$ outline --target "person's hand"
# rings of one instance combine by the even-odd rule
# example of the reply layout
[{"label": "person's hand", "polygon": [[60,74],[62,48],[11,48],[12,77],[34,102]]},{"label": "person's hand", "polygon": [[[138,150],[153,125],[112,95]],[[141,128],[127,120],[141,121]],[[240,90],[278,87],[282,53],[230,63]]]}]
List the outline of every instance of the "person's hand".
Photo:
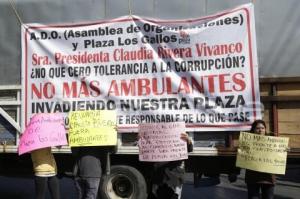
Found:
[{"label": "person's hand", "polygon": [[144,139],[143,134],[139,133],[137,135],[137,139],[140,140],[140,139]]},{"label": "person's hand", "polygon": [[181,137],[180,138],[189,144],[193,143],[192,142],[187,133],[186,132],[182,132],[184,133],[181,133]]},{"label": "person's hand", "polygon": [[118,126],[116,125],[113,127],[115,131],[118,131]]}]

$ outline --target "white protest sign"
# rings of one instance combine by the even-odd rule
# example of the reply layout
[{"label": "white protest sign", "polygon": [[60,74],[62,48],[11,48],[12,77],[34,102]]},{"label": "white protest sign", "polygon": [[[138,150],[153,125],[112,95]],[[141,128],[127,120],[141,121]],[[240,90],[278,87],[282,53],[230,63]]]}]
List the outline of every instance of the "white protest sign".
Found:
[{"label": "white protest sign", "polygon": [[159,162],[180,160],[188,158],[187,151],[187,143],[181,139],[181,134],[185,132],[185,122],[178,122],[176,123],[164,123],[142,124],[139,125],[139,160],[142,161]]},{"label": "white protest sign", "polygon": [[67,114],[71,111],[94,110],[116,110],[119,130],[137,131],[138,123],[152,123],[185,121],[187,129],[201,131],[247,130],[252,122],[260,117],[260,106],[253,4],[247,4],[235,9],[196,19],[182,20],[164,20],[140,18],[136,16],[79,24],[59,24],[55,25],[33,24],[22,25],[22,63],[23,107],[22,116],[23,126],[28,123],[30,117],[34,114],[60,112]]}]

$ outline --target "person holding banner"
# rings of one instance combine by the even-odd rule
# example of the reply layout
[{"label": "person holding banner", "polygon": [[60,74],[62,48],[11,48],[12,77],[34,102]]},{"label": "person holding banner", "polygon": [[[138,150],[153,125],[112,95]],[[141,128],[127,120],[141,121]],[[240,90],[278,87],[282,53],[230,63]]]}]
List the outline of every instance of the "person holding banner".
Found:
[{"label": "person holding banner", "polygon": [[[276,179],[274,174],[260,172],[247,169],[246,170],[245,177],[245,181],[247,185],[248,193],[248,199],[260,199],[258,198],[265,199],[273,199],[274,195],[274,188]],[[266,125],[264,121],[262,120],[257,120],[255,121],[254,121],[249,132],[262,135],[270,135],[266,133]],[[261,192],[261,198],[260,195],[260,190]]]},{"label": "person holding banner", "polygon": [[47,183],[51,196],[52,199],[59,199],[60,195],[59,182],[56,176],[57,174],[57,168],[55,160],[53,155],[51,151],[51,147],[49,147],[45,148],[37,149],[31,152],[31,159],[32,159],[35,178],[35,187],[36,199],[46,199]]},{"label": "person holding banner", "polygon": [[101,148],[92,146],[87,146],[89,147],[72,147],[71,149],[73,154],[75,158],[75,162],[74,169],[73,173],[75,177],[75,184],[79,197],[77,198],[82,199],[95,199],[97,198],[100,181],[102,173],[101,160]]},{"label": "person holding banner", "polygon": [[[180,199],[181,197],[182,188],[184,181],[185,168],[183,160],[177,160],[179,161],[162,162],[158,162],[154,163],[154,170],[152,178],[152,195],[150,195],[150,199]],[[192,152],[193,150],[193,146],[192,142],[187,133],[186,134],[185,132],[181,134],[181,139],[185,141],[187,144],[188,152]]]}]

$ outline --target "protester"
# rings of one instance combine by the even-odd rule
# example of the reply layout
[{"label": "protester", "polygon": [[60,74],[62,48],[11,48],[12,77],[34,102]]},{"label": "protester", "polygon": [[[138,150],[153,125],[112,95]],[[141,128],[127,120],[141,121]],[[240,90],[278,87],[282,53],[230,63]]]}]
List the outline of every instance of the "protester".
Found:
[{"label": "protester", "polygon": [[[154,170],[152,178],[152,193],[150,196],[151,199],[180,199],[181,197],[182,188],[184,181],[185,168],[183,159],[178,161],[163,162],[155,163],[154,164]],[[187,142],[188,150],[189,153],[193,150],[193,146],[192,142],[187,133],[182,133],[180,138]]]},{"label": "protester", "polygon": [[101,160],[100,152],[99,147],[94,147],[90,146],[92,147],[72,147],[72,154],[74,155],[75,159],[74,173],[75,179],[75,184],[79,197],[77,198],[82,199],[96,199],[97,197],[100,181],[102,173]]},{"label": "protester", "polygon": [[35,187],[36,199],[46,199],[47,183],[51,196],[52,199],[59,199],[60,195],[59,182],[56,176],[57,174],[57,168],[55,160],[50,147],[39,149],[38,149],[31,152],[31,157],[32,159],[35,178]]},{"label": "protester", "polygon": [[[246,169],[245,179],[246,185],[247,183],[248,195],[248,199],[260,199],[258,198],[265,199],[273,199],[274,195],[275,178],[274,174],[259,172]],[[269,135],[267,134],[266,133],[266,125],[264,121],[262,120],[257,120],[252,124],[250,132],[253,133],[263,135]],[[261,190],[261,195],[260,193]]]}]

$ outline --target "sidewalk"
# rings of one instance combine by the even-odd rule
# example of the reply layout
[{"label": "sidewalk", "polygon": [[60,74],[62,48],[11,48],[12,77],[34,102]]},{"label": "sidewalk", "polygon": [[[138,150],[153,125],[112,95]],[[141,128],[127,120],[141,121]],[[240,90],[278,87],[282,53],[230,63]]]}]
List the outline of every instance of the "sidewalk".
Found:
[{"label": "sidewalk", "polygon": [[[186,183],[184,184],[183,191],[182,199],[247,199],[247,192],[246,185],[244,181],[244,170],[242,170],[236,182],[232,183],[228,182],[227,175],[220,175],[220,184],[213,186],[203,186],[194,188],[193,181],[193,174],[189,172],[186,176]],[[299,165],[292,165],[287,168],[286,175],[282,176],[277,176],[277,183],[275,187],[275,199],[300,199],[300,169]]]}]

